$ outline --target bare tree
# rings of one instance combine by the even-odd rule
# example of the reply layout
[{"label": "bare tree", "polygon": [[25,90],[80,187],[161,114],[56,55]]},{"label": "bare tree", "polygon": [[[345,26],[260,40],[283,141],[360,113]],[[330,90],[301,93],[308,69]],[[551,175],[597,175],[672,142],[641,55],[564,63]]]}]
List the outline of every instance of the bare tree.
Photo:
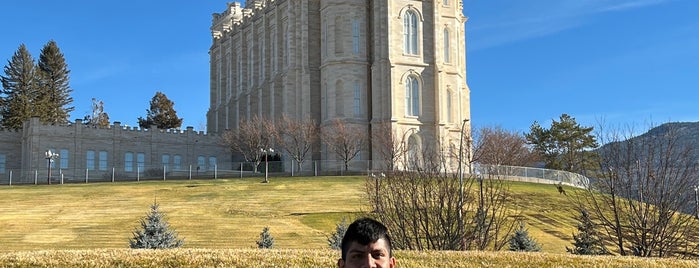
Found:
[{"label": "bare tree", "polygon": [[473,176],[464,179],[462,185],[457,174],[448,171],[444,151],[426,147],[420,153],[419,161],[412,163],[416,168],[410,171],[395,171],[387,174],[385,179],[369,177],[366,184],[366,192],[374,210],[379,218],[392,232],[395,248],[421,250],[501,249],[506,243],[515,224],[510,218],[514,215],[505,206],[509,196],[509,188],[504,181],[495,177],[489,177],[484,180]]},{"label": "bare tree", "polygon": [[586,209],[601,223],[607,235],[607,241],[615,244],[620,255],[633,255],[645,257],[671,257],[697,254],[697,236],[694,217],[681,211],[687,211],[687,205],[692,203],[692,192],[697,181],[697,164],[692,157],[692,146],[684,146],[677,141],[680,136],[679,130],[668,124],[663,134],[649,134],[632,138],[630,134],[625,135],[614,132],[602,136],[602,141],[606,141],[606,145],[601,148],[599,166],[596,181],[589,190],[577,196],[576,200],[581,209]]},{"label": "bare tree", "polygon": [[338,119],[337,119],[329,125],[324,127],[321,132],[321,139],[327,146],[329,151],[333,152],[344,164],[344,170],[348,170],[349,162],[353,159],[366,147],[367,139],[364,131],[354,126],[350,126]]},{"label": "bare tree", "polygon": [[384,167],[387,171],[392,171],[396,168],[396,164],[402,159],[406,151],[406,137],[407,131],[399,134],[397,130],[393,129],[390,122],[377,124],[375,129],[372,132],[372,140],[374,148],[383,161]]},{"label": "bare tree", "polygon": [[475,135],[473,155],[472,161],[484,164],[518,166],[529,166],[537,161],[537,154],[530,149],[524,136],[518,132],[506,130],[498,126],[494,127],[484,127],[477,130]]},{"label": "bare tree", "polygon": [[283,114],[276,127],[276,131],[277,139],[283,148],[296,162],[300,171],[302,170],[304,161],[305,161],[313,145],[318,141],[319,135],[319,130],[315,121],[309,118],[299,120],[290,118]]},{"label": "bare tree", "polygon": [[230,130],[225,131],[222,135],[222,143],[230,148],[233,153],[240,153],[247,162],[254,162],[254,172],[257,172],[257,168],[262,160],[263,154],[260,149],[270,148],[273,144],[274,125],[268,120],[254,115],[250,120],[241,120],[238,131]]}]

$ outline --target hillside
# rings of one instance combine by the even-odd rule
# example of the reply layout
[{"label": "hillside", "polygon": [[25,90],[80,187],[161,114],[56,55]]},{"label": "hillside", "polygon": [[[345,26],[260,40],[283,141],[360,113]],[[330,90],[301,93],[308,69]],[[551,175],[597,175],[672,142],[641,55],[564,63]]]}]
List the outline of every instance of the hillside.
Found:
[{"label": "hillside", "polygon": [[[653,128],[642,134],[631,138],[628,140],[636,141],[638,140],[649,139],[653,137],[660,137],[671,134],[677,136],[677,146],[692,148],[692,157],[698,161],[699,161],[699,122],[673,122],[671,123],[666,123]],[[596,151],[603,153],[612,145],[610,144],[605,144]],[[617,141],[617,143],[629,143],[624,141]]]},{"label": "hillside", "polygon": [[[327,249],[327,237],[343,217],[351,217],[369,210],[364,200],[364,177],[311,177],[307,178],[272,178],[269,184],[260,183],[259,178],[180,181],[149,181],[145,182],[50,185],[0,187],[0,192],[5,205],[0,207],[0,244],[13,247],[0,247],[0,251],[17,250],[51,250],[109,248],[127,248],[129,239],[140,218],[148,212],[150,204],[156,199],[171,225],[185,241],[184,248],[235,249],[253,248],[263,227],[269,226],[278,249]],[[532,235],[542,243],[544,252],[564,253],[575,227],[572,210],[565,195],[560,195],[552,185],[512,183],[513,196],[510,204],[512,209],[521,210]]]}]

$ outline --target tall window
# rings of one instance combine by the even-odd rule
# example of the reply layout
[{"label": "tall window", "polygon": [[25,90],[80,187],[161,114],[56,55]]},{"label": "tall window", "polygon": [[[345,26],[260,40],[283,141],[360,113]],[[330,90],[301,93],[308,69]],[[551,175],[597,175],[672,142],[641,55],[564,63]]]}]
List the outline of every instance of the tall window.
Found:
[{"label": "tall window", "polygon": [[353,18],[352,23],[352,40],[353,54],[358,55],[360,51],[360,24],[359,19],[355,18]]},{"label": "tall window", "polygon": [[444,6],[448,6],[449,4],[449,0],[443,0],[443,4]]},{"label": "tall window", "polygon": [[447,120],[447,122],[452,122],[452,94],[451,90],[447,90],[446,101],[446,110],[447,116],[446,114]]},{"label": "tall window", "polygon": [[209,163],[208,163],[210,168],[213,168],[217,166],[217,161],[216,157],[209,157]]},{"label": "tall window", "polygon": [[343,26],[347,27],[343,24],[342,17],[336,17],[335,19],[335,23],[334,27],[335,31],[334,37],[335,47],[335,53],[338,54],[342,54],[344,45],[343,38],[343,33],[347,30]]},{"label": "tall window", "polygon": [[163,167],[165,167],[167,169],[169,168],[170,160],[170,155],[166,154],[163,154],[161,160]]},{"label": "tall window", "polygon": [[141,172],[143,172],[145,168],[145,154],[143,153],[137,153],[137,162],[138,170]]},{"label": "tall window", "polygon": [[107,151],[99,151],[98,169],[101,171],[105,171],[107,170],[108,158]]},{"label": "tall window", "polygon": [[254,67],[253,60],[253,47],[251,44],[248,49],[248,83],[247,88],[250,89],[252,88],[253,84],[253,65]]},{"label": "tall window", "polygon": [[345,110],[344,105],[347,100],[345,98],[344,87],[344,83],[341,79],[336,82],[335,95],[336,115],[339,116],[344,116],[345,114]]},{"label": "tall window", "polygon": [[266,59],[265,56],[265,45],[264,34],[259,40],[260,51],[259,53],[260,57],[260,62],[259,66],[260,72],[259,70],[260,75],[259,76],[258,81],[264,81],[265,75],[266,75],[265,68],[266,68],[265,63]]},{"label": "tall window", "polygon": [[445,28],[444,31],[444,41],[443,39],[444,45],[444,62],[450,62],[450,35],[449,30]]},{"label": "tall window", "polygon": [[134,161],[133,157],[133,153],[129,152],[127,152],[126,154],[125,152],[124,163],[124,170],[127,172],[133,172],[133,161]]},{"label": "tall window", "polygon": [[2,174],[6,173],[6,155],[4,154],[0,154],[0,174]]},{"label": "tall window", "polygon": [[95,151],[89,150],[87,151],[86,152],[86,168],[89,170],[94,170],[95,168]]},{"label": "tall window", "polygon": [[198,156],[197,161],[198,167],[197,165],[197,170],[200,171],[206,171],[206,160],[204,156]]},{"label": "tall window", "polygon": [[361,108],[361,87],[359,83],[360,82],[355,82],[354,87],[353,109],[355,117],[356,116],[358,116],[362,114]]},{"label": "tall window", "polygon": [[182,169],[181,164],[181,159],[182,159],[181,155],[175,155],[173,158],[173,166],[174,170],[180,170]]},{"label": "tall window", "polygon": [[275,27],[271,31],[270,37],[271,41],[271,58],[272,72],[271,76],[275,76],[274,75],[277,71],[278,66],[277,65],[277,54],[278,56],[277,47],[277,37],[276,24]]},{"label": "tall window", "polygon": [[417,49],[418,44],[417,39],[418,41],[418,19],[417,14],[413,11],[407,11],[405,14],[403,24],[404,22],[404,53],[414,55],[418,55],[418,47]]},{"label": "tall window", "polygon": [[407,78],[405,82],[406,104],[406,115],[411,116],[419,116],[419,105],[420,101],[419,99],[420,87],[417,78],[411,75]]},{"label": "tall window", "polygon": [[62,169],[66,169],[68,168],[69,160],[69,151],[66,149],[61,149],[59,154],[60,160],[60,162],[59,167]]}]

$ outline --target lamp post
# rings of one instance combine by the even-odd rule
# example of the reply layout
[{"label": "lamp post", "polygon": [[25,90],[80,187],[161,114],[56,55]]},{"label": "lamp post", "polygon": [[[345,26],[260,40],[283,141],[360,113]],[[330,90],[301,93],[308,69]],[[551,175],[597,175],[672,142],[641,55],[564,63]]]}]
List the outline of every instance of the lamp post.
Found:
[{"label": "lamp post", "polygon": [[[459,188],[460,188],[458,209],[458,221],[459,235],[462,236],[464,235],[463,211],[463,197],[464,193],[463,180],[463,140],[465,124],[470,120],[468,119],[464,119],[461,126],[460,136],[459,151],[459,164],[458,168],[459,178]],[[464,246],[463,237],[461,237],[461,249],[464,250]]]},{"label": "lamp post", "polygon": [[272,148],[264,149],[260,149],[263,154],[264,154],[265,160],[265,178],[264,183],[268,183],[268,156],[270,153],[274,153],[274,151]]},{"label": "lamp post", "polygon": [[53,153],[50,149],[45,152],[45,159],[47,159],[47,182],[50,186],[51,182],[51,164],[54,160],[54,159],[59,157],[59,154]]}]

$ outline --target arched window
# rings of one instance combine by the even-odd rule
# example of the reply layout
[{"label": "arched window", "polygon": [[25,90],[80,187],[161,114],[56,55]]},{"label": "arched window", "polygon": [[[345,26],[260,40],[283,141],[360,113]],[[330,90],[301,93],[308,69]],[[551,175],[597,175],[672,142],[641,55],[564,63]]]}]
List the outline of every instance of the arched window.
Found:
[{"label": "arched window", "polygon": [[420,87],[417,77],[410,75],[412,76],[408,76],[405,82],[406,106],[406,115],[411,116],[418,116],[420,113]]},{"label": "arched window", "polygon": [[404,18],[404,53],[414,55],[418,55],[418,47],[417,49],[418,44],[417,39],[418,41],[418,19],[417,14],[413,11],[406,11]]},{"label": "arched window", "polygon": [[450,61],[450,34],[448,29],[446,27],[444,30],[444,41],[443,39],[444,45],[444,52],[443,50],[444,56],[444,62],[449,63]]}]

